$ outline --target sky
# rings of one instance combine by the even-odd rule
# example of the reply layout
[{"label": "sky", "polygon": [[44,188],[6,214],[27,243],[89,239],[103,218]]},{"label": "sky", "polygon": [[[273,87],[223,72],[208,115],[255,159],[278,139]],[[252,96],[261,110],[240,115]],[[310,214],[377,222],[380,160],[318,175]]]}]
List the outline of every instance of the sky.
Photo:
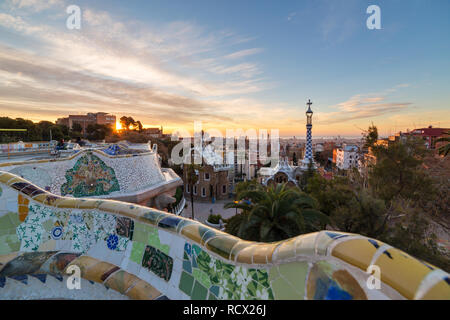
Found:
[{"label": "sky", "polygon": [[[142,122],[145,127],[163,126],[165,132],[193,131],[195,121],[201,121],[204,129],[217,129],[225,135],[225,129],[278,129],[281,136],[305,137],[305,111],[308,98],[313,102],[313,136],[357,136],[373,122],[382,136],[429,125],[450,128],[450,0],[394,0],[299,0],[295,1],[231,0],[97,1],[67,0],[0,0],[0,116],[21,117],[35,121],[46,120],[54,121],[59,117],[90,112],[109,112],[119,117],[126,115]],[[381,29],[368,30],[366,22],[370,15],[366,11],[369,5],[379,5],[381,16]],[[81,29],[69,29],[65,24],[70,15],[65,11],[69,5],[77,5],[81,11]]]}]

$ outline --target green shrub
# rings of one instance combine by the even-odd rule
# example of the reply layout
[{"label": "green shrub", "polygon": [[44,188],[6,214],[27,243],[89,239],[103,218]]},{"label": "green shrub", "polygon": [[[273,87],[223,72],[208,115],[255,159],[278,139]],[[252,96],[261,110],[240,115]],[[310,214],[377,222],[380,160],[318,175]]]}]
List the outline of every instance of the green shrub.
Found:
[{"label": "green shrub", "polygon": [[221,219],[222,219],[222,216],[220,214],[214,215],[215,214],[210,214],[208,217],[207,221],[210,223],[215,224],[219,224]]}]

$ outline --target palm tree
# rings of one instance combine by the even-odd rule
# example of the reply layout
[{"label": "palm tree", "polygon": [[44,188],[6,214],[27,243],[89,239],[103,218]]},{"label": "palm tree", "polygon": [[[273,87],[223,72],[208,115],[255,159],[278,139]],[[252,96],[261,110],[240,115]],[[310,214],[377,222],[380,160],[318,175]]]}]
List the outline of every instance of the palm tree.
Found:
[{"label": "palm tree", "polygon": [[289,238],[305,233],[315,231],[321,228],[329,222],[328,217],[316,209],[316,204],[315,200],[299,190],[295,188],[290,188],[285,184],[279,184],[267,187],[260,186],[247,190],[243,191],[238,194],[238,199],[250,198],[251,203],[243,202],[236,203],[234,202],[226,204],[224,208],[240,208],[243,212],[227,221],[227,231],[232,233],[241,238],[254,241],[269,242],[277,241]]},{"label": "palm tree", "polygon": [[440,155],[444,155],[445,158],[449,153],[450,151],[450,131],[448,131],[444,133],[448,136],[444,137],[442,137],[436,140],[436,144],[438,142],[447,142],[447,143],[442,145],[438,150]]}]

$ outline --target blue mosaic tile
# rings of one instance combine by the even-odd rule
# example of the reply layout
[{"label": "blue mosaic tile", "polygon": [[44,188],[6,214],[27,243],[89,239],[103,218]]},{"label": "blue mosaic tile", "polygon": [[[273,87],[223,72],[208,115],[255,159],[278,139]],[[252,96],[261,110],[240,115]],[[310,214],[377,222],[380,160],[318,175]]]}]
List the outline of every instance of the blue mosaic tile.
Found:
[{"label": "blue mosaic tile", "polygon": [[63,281],[63,277],[61,275],[55,274],[51,274],[52,276],[61,282]]},{"label": "blue mosaic tile", "polygon": [[33,277],[38,279],[39,280],[43,283],[47,282],[46,281],[46,279],[47,275],[45,274],[30,274],[30,276],[34,276]]},{"label": "blue mosaic tile", "polygon": [[353,297],[347,292],[343,290],[336,285],[333,285],[329,287],[325,300],[352,300]]},{"label": "blue mosaic tile", "polygon": [[212,293],[216,296],[220,295],[219,294],[219,286],[211,286],[210,291]]},{"label": "blue mosaic tile", "polygon": [[158,224],[159,227],[163,228],[176,229],[176,228],[181,221],[181,219],[177,217],[165,217],[167,218],[163,218]]},{"label": "blue mosaic tile", "polygon": [[191,274],[192,272],[192,267],[190,262],[188,261],[183,261],[183,270],[184,270],[189,273]]},{"label": "blue mosaic tile", "polygon": [[26,285],[28,285],[28,279],[27,275],[13,275],[11,276],[7,276],[10,278],[21,282],[25,284]]},{"label": "blue mosaic tile", "polygon": [[185,243],[184,250],[188,255],[191,255],[191,245],[189,243]]}]

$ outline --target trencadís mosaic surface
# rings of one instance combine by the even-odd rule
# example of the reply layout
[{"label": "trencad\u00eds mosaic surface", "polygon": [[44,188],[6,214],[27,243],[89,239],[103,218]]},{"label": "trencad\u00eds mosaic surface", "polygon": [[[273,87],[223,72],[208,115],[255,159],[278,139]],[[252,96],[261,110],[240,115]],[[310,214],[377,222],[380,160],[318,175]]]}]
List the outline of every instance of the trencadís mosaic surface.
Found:
[{"label": "trencad\u00eds mosaic surface", "polygon": [[[0,170],[13,173],[54,194],[68,196],[77,198],[82,197],[98,197],[102,198],[134,194],[173,183],[174,179],[169,175],[165,175],[160,166],[157,153],[152,151],[135,153],[111,155],[97,149],[86,149],[66,158],[35,160],[19,162],[0,163]],[[175,179],[181,182],[181,178],[177,177]]]},{"label": "trencad\u00eds mosaic surface", "polygon": [[[450,279],[447,273],[377,240],[353,234],[325,231],[304,235],[280,242],[268,244],[245,241],[191,220],[149,208],[111,200],[67,198],[52,194],[11,173],[0,171],[0,299],[68,298],[83,299],[96,298],[119,299],[311,299],[321,300],[326,299],[450,299]],[[64,284],[69,275],[68,270],[74,265],[80,267],[82,280],[81,290],[68,290]],[[373,264],[380,268],[381,284],[379,289],[370,287],[371,275],[365,271]]]}]

